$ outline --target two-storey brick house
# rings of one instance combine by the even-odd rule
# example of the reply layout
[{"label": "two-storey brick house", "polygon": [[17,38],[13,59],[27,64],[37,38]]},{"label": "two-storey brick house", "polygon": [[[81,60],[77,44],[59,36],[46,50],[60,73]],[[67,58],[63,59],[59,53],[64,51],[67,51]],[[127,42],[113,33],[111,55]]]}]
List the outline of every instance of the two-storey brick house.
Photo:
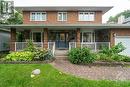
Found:
[{"label": "two-storey brick house", "polygon": [[[11,51],[15,51],[23,49],[26,45],[26,40],[28,39],[32,39],[34,43],[38,46],[55,50],[56,49],[70,49],[74,47],[81,47],[85,46],[90,48],[95,51],[99,50],[103,46],[109,46],[107,47],[113,46],[113,45],[128,39],[130,43],[130,25],[122,24],[102,24],[102,17],[106,12],[112,8],[113,7],[109,7],[83,6],[71,6],[63,7],[65,6],[49,7],[37,7],[31,6],[33,7],[16,7],[16,9],[21,10],[23,14],[23,24],[19,25],[5,25],[2,27],[11,29],[11,42],[10,49]],[[18,42],[16,38],[16,32],[22,32],[24,37],[21,41],[23,42]],[[125,51],[124,54],[130,54],[129,50],[130,50],[129,45],[126,53]],[[121,39],[124,38],[123,40]]]}]

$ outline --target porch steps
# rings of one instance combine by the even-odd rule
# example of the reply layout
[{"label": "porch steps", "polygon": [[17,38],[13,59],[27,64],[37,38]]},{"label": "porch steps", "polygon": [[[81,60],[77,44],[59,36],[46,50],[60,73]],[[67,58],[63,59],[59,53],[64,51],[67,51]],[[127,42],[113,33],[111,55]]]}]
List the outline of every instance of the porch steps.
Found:
[{"label": "porch steps", "polygon": [[67,60],[68,58],[68,56],[55,56],[56,59],[61,60]]},{"label": "porch steps", "polygon": [[68,50],[55,50],[55,58],[58,59],[67,59],[68,55],[67,57]]}]

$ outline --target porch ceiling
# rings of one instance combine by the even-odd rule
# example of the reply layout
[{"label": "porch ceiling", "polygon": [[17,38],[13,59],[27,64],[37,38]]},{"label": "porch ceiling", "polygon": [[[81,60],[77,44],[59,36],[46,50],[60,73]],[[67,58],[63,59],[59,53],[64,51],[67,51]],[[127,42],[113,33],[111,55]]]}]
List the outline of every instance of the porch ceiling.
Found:
[{"label": "porch ceiling", "polygon": [[8,29],[12,28],[21,29],[29,29],[40,28],[44,28],[59,29],[70,29],[85,28],[89,28],[92,29],[90,28],[95,29],[112,29],[110,28],[114,29],[121,28],[119,29],[123,28],[121,29],[125,28],[129,28],[130,30],[130,24],[18,24],[16,25],[0,25],[0,28]]}]

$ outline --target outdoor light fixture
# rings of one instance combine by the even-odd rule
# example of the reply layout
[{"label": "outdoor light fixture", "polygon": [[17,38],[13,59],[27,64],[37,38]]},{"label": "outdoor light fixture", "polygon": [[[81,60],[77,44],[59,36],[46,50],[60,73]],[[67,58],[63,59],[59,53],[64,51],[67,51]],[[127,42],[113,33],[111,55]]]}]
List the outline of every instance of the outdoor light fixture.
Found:
[{"label": "outdoor light fixture", "polygon": [[115,33],[113,33],[113,37],[116,37],[118,35]]}]

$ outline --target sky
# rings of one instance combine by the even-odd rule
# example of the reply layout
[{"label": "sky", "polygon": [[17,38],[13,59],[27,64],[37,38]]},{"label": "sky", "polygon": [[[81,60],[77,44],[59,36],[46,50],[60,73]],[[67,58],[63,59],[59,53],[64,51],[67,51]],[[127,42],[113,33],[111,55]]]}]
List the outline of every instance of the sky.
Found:
[{"label": "sky", "polygon": [[14,1],[14,5],[17,6],[113,6],[113,8],[107,12],[107,13],[103,15],[103,23],[104,23],[108,20],[110,16],[114,16],[119,13],[125,10],[130,9],[130,0],[12,0]]}]

